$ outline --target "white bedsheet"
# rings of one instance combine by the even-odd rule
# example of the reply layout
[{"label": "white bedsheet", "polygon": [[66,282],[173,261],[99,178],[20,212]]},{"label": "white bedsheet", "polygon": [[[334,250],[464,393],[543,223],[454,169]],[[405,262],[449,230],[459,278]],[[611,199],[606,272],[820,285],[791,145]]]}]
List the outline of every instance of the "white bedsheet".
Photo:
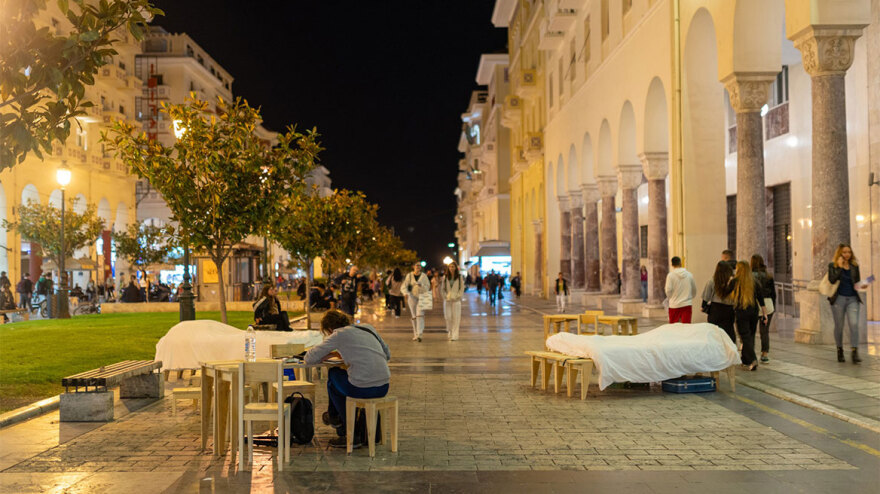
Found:
[{"label": "white bedsheet", "polygon": [[601,390],[615,382],[657,382],[699,372],[719,371],[741,362],[735,345],[721,328],[708,323],[685,324],[678,323],[664,325],[645,333],[633,336],[575,335],[564,331],[547,338],[547,347],[551,350],[569,355],[592,359],[599,374],[599,385]]},{"label": "white bedsheet", "polygon": [[[246,332],[220,322],[211,320],[196,320],[181,322],[172,327],[157,343],[155,360],[163,361],[163,369],[191,369],[198,368],[201,362],[223,360],[243,359]],[[299,331],[289,332],[267,331],[256,331],[256,357],[261,358],[270,358],[270,344],[304,344],[307,348],[320,343],[323,339],[319,331]]]}]

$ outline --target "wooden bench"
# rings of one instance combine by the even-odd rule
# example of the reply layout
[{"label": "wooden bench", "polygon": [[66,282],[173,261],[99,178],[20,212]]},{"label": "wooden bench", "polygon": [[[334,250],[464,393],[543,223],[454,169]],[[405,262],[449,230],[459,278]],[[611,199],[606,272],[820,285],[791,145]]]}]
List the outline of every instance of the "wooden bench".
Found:
[{"label": "wooden bench", "polygon": [[21,315],[25,321],[29,321],[30,314],[29,310],[22,308],[17,309],[12,309],[0,310],[0,314],[4,315],[11,314],[17,314]]},{"label": "wooden bench", "polygon": [[571,397],[577,381],[577,374],[581,373],[581,400],[586,398],[593,366],[593,361],[588,358],[582,358],[551,351],[526,351],[525,353],[531,357],[531,377],[530,386],[535,388],[539,367],[542,375],[541,389],[546,390],[549,383],[550,371],[552,367],[554,379],[554,392],[558,393],[562,383],[563,375],[567,370],[568,376],[566,394]]},{"label": "wooden bench", "polygon": [[636,317],[626,316],[622,316],[602,315],[597,318],[599,325],[607,325],[610,327],[612,335],[638,335],[638,323]]},{"label": "wooden bench", "polygon": [[60,396],[59,408],[61,422],[79,422],[112,421],[114,417],[114,395],[110,388],[120,386],[120,398],[161,398],[164,393],[162,374],[158,372],[161,368],[163,362],[150,360],[138,361],[133,360],[120,362],[63,378],[61,383],[65,388],[66,392]]}]

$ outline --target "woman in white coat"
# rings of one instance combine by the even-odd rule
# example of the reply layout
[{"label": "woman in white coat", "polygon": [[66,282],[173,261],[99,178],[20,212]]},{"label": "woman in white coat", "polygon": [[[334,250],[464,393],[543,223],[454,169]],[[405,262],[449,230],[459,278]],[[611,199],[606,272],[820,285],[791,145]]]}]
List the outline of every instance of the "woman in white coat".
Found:
[{"label": "woman in white coat", "polygon": [[461,310],[461,301],[465,286],[465,281],[460,272],[457,264],[453,262],[446,267],[446,274],[441,283],[441,292],[444,302],[444,313],[449,341],[458,341]]},{"label": "woman in white coat", "polygon": [[407,299],[407,304],[412,315],[413,333],[414,331],[413,341],[421,342],[423,332],[425,325],[424,310],[419,307],[419,298],[427,296],[428,300],[432,298],[431,291],[431,283],[427,276],[421,272],[421,265],[417,263],[413,265],[413,271],[407,274],[402,287]]}]

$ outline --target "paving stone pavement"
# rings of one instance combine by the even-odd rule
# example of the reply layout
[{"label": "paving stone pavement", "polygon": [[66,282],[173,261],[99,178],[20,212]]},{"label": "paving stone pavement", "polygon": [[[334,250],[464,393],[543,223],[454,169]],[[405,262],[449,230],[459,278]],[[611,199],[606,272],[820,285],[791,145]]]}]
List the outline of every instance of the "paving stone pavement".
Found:
[{"label": "paving stone pavement", "polygon": [[[371,304],[362,310],[362,321],[376,325],[392,350],[392,393],[400,398],[401,425],[399,454],[377,445],[377,456],[371,460],[363,448],[352,455],[326,447],[333,431],[321,425],[314,446],[293,446],[291,464],[278,473],[272,461],[273,449],[257,447],[252,472],[237,472],[232,457],[214,459],[210,452],[201,452],[197,410],[181,402],[174,417],[167,397],[107,424],[59,424],[55,413],[0,431],[0,492],[215,492],[325,490],[397,492],[582,491],[584,486],[614,485],[632,492],[705,492],[710,485],[716,493],[757,487],[769,492],[832,492],[843,484],[855,492],[875,492],[880,462],[880,435],[740,386],[732,395],[722,379],[722,392],[700,395],[673,395],[651,390],[606,389],[603,393],[593,384],[586,401],[529,388],[528,363],[522,352],[542,347],[541,312],[552,305],[538,299],[506,300],[495,310],[469,292],[463,305],[462,336],[458,342],[447,342],[441,310],[431,311],[423,343],[412,342],[408,317],[395,319]],[[779,374],[808,376],[872,400],[871,387],[860,387],[862,377],[843,376],[798,363],[779,361],[774,368]],[[317,413],[326,408],[326,393],[318,391]],[[658,323],[640,320],[641,330]]]}]

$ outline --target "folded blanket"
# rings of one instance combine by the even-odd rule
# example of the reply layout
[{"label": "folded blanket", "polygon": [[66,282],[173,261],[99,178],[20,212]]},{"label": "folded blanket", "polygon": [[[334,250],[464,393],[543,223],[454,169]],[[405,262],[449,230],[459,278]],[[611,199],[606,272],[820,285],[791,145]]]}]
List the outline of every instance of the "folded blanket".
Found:
[{"label": "folded blanket", "polygon": [[735,345],[721,328],[708,323],[684,324],[679,323],[664,325],[645,333],[633,336],[614,336],[578,335],[562,332],[548,338],[546,344],[550,350],[578,357],[591,358],[598,371],[600,389],[604,389],[614,382],[658,382],[698,372],[710,372],[719,371],[741,362]]},{"label": "folded blanket", "polygon": [[[183,321],[172,327],[157,343],[155,359],[163,362],[163,369],[191,369],[198,368],[202,362],[210,361],[243,359],[246,332],[220,322],[211,320]],[[306,348],[313,346],[324,340],[319,331],[296,331],[292,332],[258,331],[256,335],[256,358],[270,358],[270,345],[277,344],[304,344]]]}]

